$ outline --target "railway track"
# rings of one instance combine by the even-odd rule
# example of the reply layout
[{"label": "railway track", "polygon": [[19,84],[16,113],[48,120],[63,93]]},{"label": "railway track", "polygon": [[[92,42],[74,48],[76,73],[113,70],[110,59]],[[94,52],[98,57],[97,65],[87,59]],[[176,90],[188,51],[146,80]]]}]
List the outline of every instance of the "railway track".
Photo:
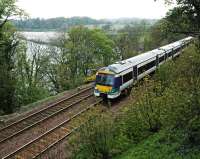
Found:
[{"label": "railway track", "polygon": [[69,97],[68,97],[50,105],[47,107],[41,110],[29,115],[28,116],[23,118],[18,121],[11,123],[13,124],[8,125],[0,130],[0,145],[3,145],[6,141],[10,141],[13,138],[19,135],[33,127],[38,125],[43,122],[48,120],[69,109],[87,99],[93,96],[92,91],[92,86],[89,87],[84,89],[79,92],[74,94]]},{"label": "railway track", "polygon": [[21,147],[15,151],[2,158],[3,159],[17,158],[18,159],[31,159],[40,157],[43,154],[57,144],[62,141],[69,136],[74,132],[83,124],[87,121],[82,119],[78,122],[78,126],[74,127],[71,126],[70,123],[71,122],[77,118],[85,113],[89,112],[87,111],[89,110],[102,101],[100,98],[99,100],[89,106],[78,113],[72,116],[71,118],[64,121],[50,130],[46,132],[37,138],[33,140]]}]

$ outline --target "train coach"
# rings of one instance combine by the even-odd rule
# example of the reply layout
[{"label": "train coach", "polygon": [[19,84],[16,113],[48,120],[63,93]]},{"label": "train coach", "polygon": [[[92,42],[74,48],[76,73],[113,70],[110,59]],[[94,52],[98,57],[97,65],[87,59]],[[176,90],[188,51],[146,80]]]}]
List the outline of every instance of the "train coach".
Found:
[{"label": "train coach", "polygon": [[96,78],[94,91],[94,95],[97,97],[101,97],[109,99],[114,99],[120,96],[122,92],[130,92],[134,84],[145,76],[153,72],[161,65],[166,61],[175,57],[181,54],[181,50],[185,48],[188,44],[192,42],[193,38],[194,37],[187,37],[187,38],[180,40],[162,47],[153,50],[136,56],[122,61],[117,62],[107,67],[101,68],[96,74]]}]

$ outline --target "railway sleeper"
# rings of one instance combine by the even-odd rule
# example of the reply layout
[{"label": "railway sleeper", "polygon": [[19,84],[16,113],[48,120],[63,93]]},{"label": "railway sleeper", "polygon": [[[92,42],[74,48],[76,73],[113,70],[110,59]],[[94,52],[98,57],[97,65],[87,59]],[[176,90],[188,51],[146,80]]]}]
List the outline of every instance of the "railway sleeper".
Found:
[{"label": "railway sleeper", "polygon": [[28,119],[27,121],[38,121],[38,119],[43,118],[43,117],[42,113],[40,113]]},{"label": "railway sleeper", "polygon": [[28,159],[33,157],[34,156],[34,152],[28,149],[28,150],[23,151],[20,153],[18,155],[25,159]]},{"label": "railway sleeper", "polygon": [[61,106],[57,106],[48,111],[53,113],[60,110],[64,107],[63,106],[59,107]]},{"label": "railway sleeper", "polygon": [[39,114],[43,117],[41,118],[44,118],[48,116],[47,112],[43,112]]},{"label": "railway sleeper", "polygon": [[16,126],[15,128],[7,130],[4,132],[2,132],[2,134],[6,134],[7,137],[9,135],[7,134],[12,134],[16,132]]},{"label": "railway sleeper", "polygon": [[28,150],[29,153],[30,151],[32,155],[34,155],[40,152],[42,150],[40,149],[39,149],[38,145],[35,145],[31,146]]},{"label": "railway sleeper", "polygon": [[45,117],[42,118],[48,117],[55,113],[56,111],[57,113],[57,110],[55,111],[56,110],[52,111],[45,112]]},{"label": "railway sleeper", "polygon": [[19,123],[23,125],[23,127],[26,127],[30,125],[29,122],[30,121],[24,121],[21,123]]},{"label": "railway sleeper", "polygon": [[73,101],[68,101],[64,103],[63,102],[62,106],[65,107],[71,104]]},{"label": "railway sleeper", "polygon": [[58,136],[50,136],[46,138],[47,142],[48,143],[44,146],[47,146],[56,140],[57,140]]},{"label": "railway sleeper", "polygon": [[69,129],[65,127],[61,127],[61,131],[62,130],[66,133],[70,132],[70,130]]},{"label": "railway sleeper", "polygon": [[53,140],[54,140],[60,137],[59,133],[54,132],[50,135],[51,136],[47,138],[49,139],[49,138]]},{"label": "railway sleeper", "polygon": [[15,158],[18,159],[24,159],[24,157],[19,156],[21,155],[16,155]]},{"label": "railway sleeper", "polygon": [[60,131],[59,133],[60,135],[59,136],[60,138],[66,135],[68,132],[64,131]]},{"label": "railway sleeper", "polygon": [[46,145],[48,144],[48,141],[43,139],[40,139],[39,142],[39,144]]},{"label": "railway sleeper", "polygon": [[40,143],[38,143],[37,146],[38,149],[40,150],[44,149],[45,146]]},{"label": "railway sleeper", "polygon": [[56,107],[55,109],[48,111],[53,114],[54,113],[58,111],[59,111],[65,107]]},{"label": "railway sleeper", "polygon": [[30,120],[26,122],[27,126],[25,127],[27,127],[34,124],[41,119],[39,118],[31,120]]},{"label": "railway sleeper", "polygon": [[0,135],[0,140],[2,140],[8,136],[9,134],[7,131],[6,132],[2,132]]},{"label": "railway sleeper", "polygon": [[67,134],[68,132],[61,130],[57,133],[59,134],[59,138],[57,139],[59,139]]},{"label": "railway sleeper", "polygon": [[[23,126],[25,125],[20,124],[16,125],[15,129],[16,128],[14,132],[12,133],[16,133],[16,132],[21,130],[25,127]],[[28,124],[27,123],[27,125],[28,125]],[[14,130],[14,129],[13,128],[13,130]]]}]

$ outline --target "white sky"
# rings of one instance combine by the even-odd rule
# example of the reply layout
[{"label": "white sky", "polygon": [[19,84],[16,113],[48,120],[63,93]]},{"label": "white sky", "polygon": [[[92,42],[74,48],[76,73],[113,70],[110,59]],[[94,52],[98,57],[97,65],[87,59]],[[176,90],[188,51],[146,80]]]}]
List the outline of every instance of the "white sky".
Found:
[{"label": "white sky", "polygon": [[32,18],[38,17],[42,18],[63,17],[82,16],[86,16],[91,17],[96,19],[113,18],[129,17],[150,18],[156,18],[156,19],[164,17],[166,13],[170,8],[164,4],[164,0],[158,0],[158,2],[154,2],[154,0],[18,0],[17,5],[21,8],[25,10]]}]

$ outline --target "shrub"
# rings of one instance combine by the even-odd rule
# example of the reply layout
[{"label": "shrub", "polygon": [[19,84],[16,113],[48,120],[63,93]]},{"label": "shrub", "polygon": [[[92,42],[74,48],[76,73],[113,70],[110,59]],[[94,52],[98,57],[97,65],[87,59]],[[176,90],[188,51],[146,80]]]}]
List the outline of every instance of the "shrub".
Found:
[{"label": "shrub", "polygon": [[111,158],[112,154],[112,150],[114,146],[115,136],[113,120],[109,117],[105,115],[102,115],[90,121],[84,125],[80,132],[80,137],[78,143],[78,148],[76,151],[74,156],[72,157],[77,159],[79,158],[84,159],[92,158],[90,159],[99,159],[97,158],[107,159]]}]

